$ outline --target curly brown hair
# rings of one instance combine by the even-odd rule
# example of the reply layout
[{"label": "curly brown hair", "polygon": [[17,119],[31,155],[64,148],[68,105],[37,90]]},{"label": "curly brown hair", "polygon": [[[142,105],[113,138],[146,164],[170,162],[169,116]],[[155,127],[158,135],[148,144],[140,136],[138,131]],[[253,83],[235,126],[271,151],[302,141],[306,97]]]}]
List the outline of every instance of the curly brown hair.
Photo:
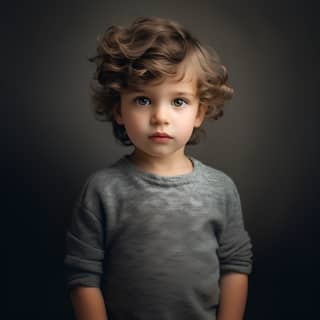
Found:
[{"label": "curly brown hair", "polygon": [[[139,17],[129,27],[111,26],[101,35],[97,39],[97,54],[88,61],[96,63],[96,69],[90,86],[93,105],[96,119],[103,121],[111,121],[115,137],[124,145],[132,145],[124,126],[116,123],[113,113],[113,108],[120,106],[120,94],[122,89],[142,87],[148,83],[165,79],[167,77],[177,76],[178,68],[183,63],[196,67],[197,86],[199,102],[207,106],[206,118],[212,118],[216,120],[222,116],[225,101],[232,98],[233,90],[227,83],[228,75],[226,68],[222,65],[216,52],[211,48],[206,48],[183,27],[175,21],[157,17]],[[195,128],[187,144],[195,144],[199,142],[199,133],[204,133],[203,129]]]}]

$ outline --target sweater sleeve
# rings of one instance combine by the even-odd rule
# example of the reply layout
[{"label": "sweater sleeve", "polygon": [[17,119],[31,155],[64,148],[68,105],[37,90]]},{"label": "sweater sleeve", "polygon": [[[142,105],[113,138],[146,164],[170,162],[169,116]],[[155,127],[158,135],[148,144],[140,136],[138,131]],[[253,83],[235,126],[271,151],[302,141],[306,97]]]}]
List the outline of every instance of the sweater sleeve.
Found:
[{"label": "sweater sleeve", "polygon": [[220,262],[220,267],[221,273],[228,272],[228,271],[242,273],[250,274],[252,270],[252,246],[250,238],[244,226],[241,204],[239,193],[233,181],[228,176],[227,179],[226,214],[226,218],[224,226],[218,237],[219,248],[218,249],[218,254]]},{"label": "sweater sleeve", "polygon": [[82,190],[81,194],[74,207],[71,222],[66,233],[66,249],[64,258],[64,262],[66,282],[67,289],[77,286],[99,287],[103,271],[104,247],[104,231],[100,210],[88,209],[88,203],[92,203],[97,202],[97,194],[89,178]]}]

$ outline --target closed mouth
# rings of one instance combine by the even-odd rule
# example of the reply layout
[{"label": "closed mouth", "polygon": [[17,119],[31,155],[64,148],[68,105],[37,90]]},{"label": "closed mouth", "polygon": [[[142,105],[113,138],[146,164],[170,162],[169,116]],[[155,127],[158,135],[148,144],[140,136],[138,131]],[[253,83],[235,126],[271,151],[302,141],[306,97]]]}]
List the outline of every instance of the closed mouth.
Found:
[{"label": "closed mouth", "polygon": [[167,138],[172,139],[172,137],[166,133],[164,132],[157,132],[148,137],[153,138]]},{"label": "closed mouth", "polygon": [[173,138],[169,135],[165,133],[156,133],[151,135],[148,137],[153,138],[167,138],[171,139]]}]

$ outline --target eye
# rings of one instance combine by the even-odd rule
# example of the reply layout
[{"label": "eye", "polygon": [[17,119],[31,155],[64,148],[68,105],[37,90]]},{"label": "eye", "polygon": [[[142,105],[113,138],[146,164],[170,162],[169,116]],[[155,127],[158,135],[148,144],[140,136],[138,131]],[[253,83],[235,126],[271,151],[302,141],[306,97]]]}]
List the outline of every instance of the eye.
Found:
[{"label": "eye", "polygon": [[138,96],[140,97],[136,97],[134,100],[134,101],[136,104],[144,106],[147,105],[151,104],[151,100],[149,98],[142,96]]},{"label": "eye", "polygon": [[181,98],[176,98],[178,99],[174,99],[173,104],[175,105],[173,106],[180,107],[185,106],[183,105],[188,103],[183,99]]}]

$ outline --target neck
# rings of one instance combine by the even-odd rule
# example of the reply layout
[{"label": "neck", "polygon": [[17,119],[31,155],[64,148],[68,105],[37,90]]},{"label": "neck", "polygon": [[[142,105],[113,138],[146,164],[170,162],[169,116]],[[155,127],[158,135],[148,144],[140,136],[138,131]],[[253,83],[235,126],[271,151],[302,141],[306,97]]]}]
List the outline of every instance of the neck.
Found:
[{"label": "neck", "polygon": [[130,156],[131,161],[138,167],[142,170],[146,172],[152,173],[165,176],[169,176],[180,175],[189,173],[193,171],[193,166],[192,162],[184,153],[176,154],[171,154],[173,155],[163,157],[159,156],[154,156],[146,155],[140,151],[135,150]]}]

